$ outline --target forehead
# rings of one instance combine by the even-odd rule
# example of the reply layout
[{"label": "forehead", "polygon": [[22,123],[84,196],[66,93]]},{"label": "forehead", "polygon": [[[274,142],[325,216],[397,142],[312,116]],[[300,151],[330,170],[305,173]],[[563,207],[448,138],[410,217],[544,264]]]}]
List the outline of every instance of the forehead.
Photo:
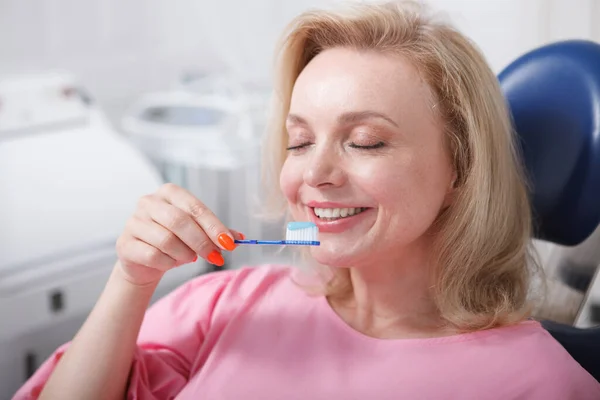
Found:
[{"label": "forehead", "polygon": [[315,57],[302,71],[295,84],[291,100],[291,112],[301,112],[306,113],[326,110],[334,107],[341,111],[358,111],[367,109],[389,114],[422,112],[433,104],[428,86],[411,63],[401,56],[372,51],[361,51],[345,48],[327,49]]}]

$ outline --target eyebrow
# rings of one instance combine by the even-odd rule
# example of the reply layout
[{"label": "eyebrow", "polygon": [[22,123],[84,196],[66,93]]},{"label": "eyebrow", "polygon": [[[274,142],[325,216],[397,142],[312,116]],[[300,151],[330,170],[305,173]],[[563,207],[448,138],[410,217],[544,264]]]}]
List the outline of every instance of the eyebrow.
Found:
[{"label": "eyebrow", "polygon": [[[370,111],[369,110],[365,111],[349,112],[343,114],[338,117],[338,123],[342,125],[356,123],[371,119],[381,119],[396,127],[399,127],[398,124],[389,117],[384,114],[374,111]],[[309,125],[307,121],[302,117],[298,115],[294,114],[289,114],[287,117],[287,122],[292,124],[303,125]]]}]

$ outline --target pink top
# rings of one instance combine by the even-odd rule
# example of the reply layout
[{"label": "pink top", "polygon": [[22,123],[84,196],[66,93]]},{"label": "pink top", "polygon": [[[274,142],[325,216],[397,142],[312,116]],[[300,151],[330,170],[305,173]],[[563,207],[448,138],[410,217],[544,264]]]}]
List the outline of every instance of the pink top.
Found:
[{"label": "pink top", "polygon": [[[330,307],[324,297],[310,297],[290,279],[290,269],[286,267],[266,266],[207,274],[187,283],[151,307],[145,318],[139,338],[127,399],[200,399],[204,400],[275,399],[409,399],[414,400],[459,399],[600,400],[600,386],[537,322],[529,321],[510,327],[448,337],[427,339],[384,340],[367,337],[347,326]],[[35,399],[64,350],[63,345],[17,393],[13,399]]]}]

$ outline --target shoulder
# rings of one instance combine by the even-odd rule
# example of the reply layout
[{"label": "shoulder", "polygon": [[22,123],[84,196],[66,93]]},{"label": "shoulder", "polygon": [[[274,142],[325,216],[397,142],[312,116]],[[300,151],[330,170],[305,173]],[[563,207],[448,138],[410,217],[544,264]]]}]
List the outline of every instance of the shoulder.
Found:
[{"label": "shoulder", "polygon": [[271,292],[276,291],[278,295],[278,302],[282,304],[282,295],[289,296],[296,296],[303,291],[289,279],[294,270],[293,267],[282,265],[262,265],[254,267],[245,267],[233,270],[226,270],[205,274],[188,281],[154,303],[147,312],[144,321],[144,326],[154,329],[155,325],[176,324],[180,330],[194,330],[198,325],[205,333],[210,326],[217,322],[225,322],[231,319],[242,310],[249,310],[264,302],[264,299],[269,297]]},{"label": "shoulder", "polygon": [[259,266],[248,266],[237,269],[207,273],[185,283],[157,302],[157,306],[166,302],[178,305],[185,308],[190,307],[196,309],[207,306],[213,309],[225,302],[234,307],[249,301],[255,301],[279,287],[294,286],[292,276],[295,268],[284,265],[261,265]]},{"label": "shoulder", "polygon": [[591,400],[600,398],[600,384],[572,358],[569,354],[538,322],[529,321],[516,326],[498,329],[496,333],[502,345],[501,352],[496,353],[498,374],[505,376],[508,380],[518,384],[513,387],[528,398],[535,399],[558,399]]},{"label": "shoulder", "polygon": [[286,283],[293,274],[294,267],[285,265],[267,264],[268,265],[250,266],[245,266],[238,269],[218,271],[202,275],[188,282],[178,289],[184,291],[192,293],[199,291],[205,291],[208,287],[213,290],[232,291],[238,295],[243,297],[262,290],[267,290],[275,285]]}]

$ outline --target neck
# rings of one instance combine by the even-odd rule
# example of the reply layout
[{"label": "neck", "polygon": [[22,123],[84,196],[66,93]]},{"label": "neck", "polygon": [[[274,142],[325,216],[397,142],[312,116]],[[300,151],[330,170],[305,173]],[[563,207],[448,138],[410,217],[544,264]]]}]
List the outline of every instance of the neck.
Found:
[{"label": "neck", "polygon": [[448,334],[432,299],[431,290],[429,250],[428,246],[420,246],[391,259],[381,259],[368,265],[348,269],[353,290],[347,296],[337,299],[330,299],[330,303],[336,312],[353,328],[370,336],[385,338],[407,338],[443,336]]}]

